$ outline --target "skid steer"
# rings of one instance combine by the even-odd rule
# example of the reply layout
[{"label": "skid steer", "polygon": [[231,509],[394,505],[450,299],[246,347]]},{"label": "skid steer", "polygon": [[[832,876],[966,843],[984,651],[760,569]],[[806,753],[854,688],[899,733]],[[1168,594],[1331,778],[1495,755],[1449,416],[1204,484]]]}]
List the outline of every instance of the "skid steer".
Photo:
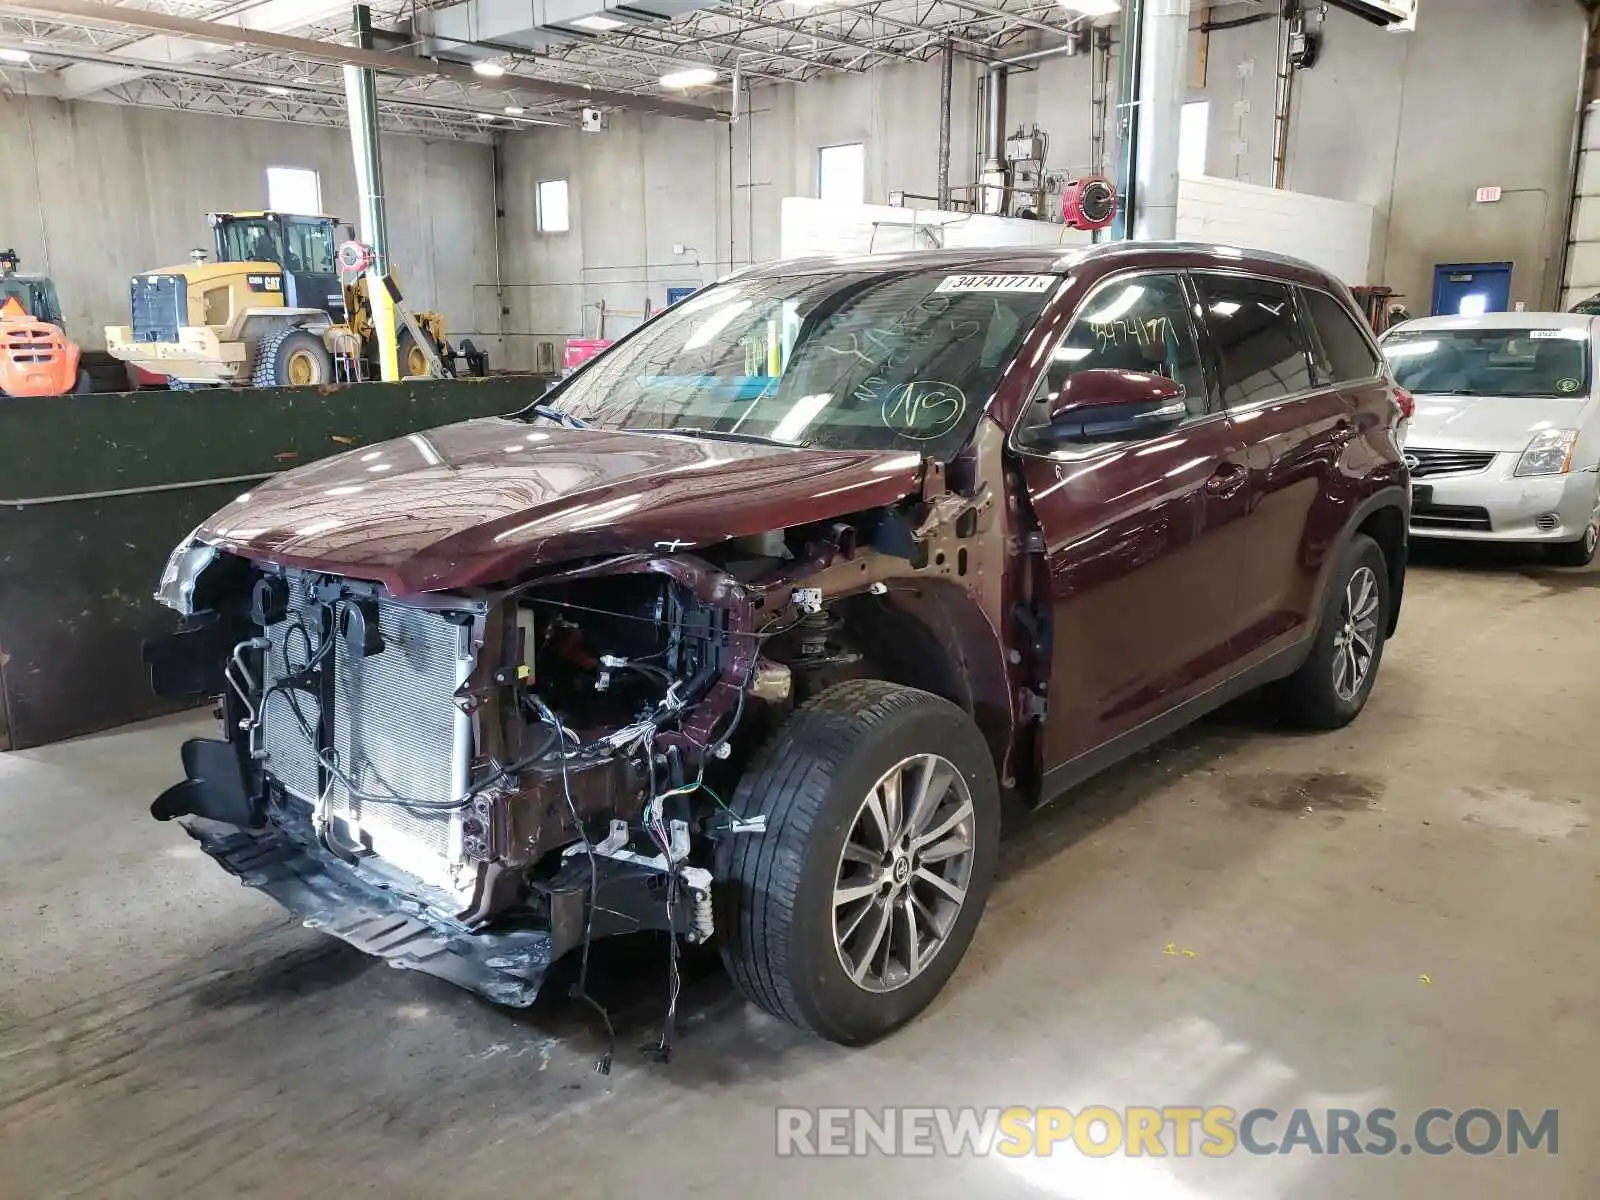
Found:
[{"label": "skid steer", "polygon": [[[336,252],[343,223],[336,217],[265,212],[210,213],[215,261],[206,261],[206,251],[192,251],[190,264],[143,273],[131,280],[131,325],[106,328],[108,352],[141,369],[167,376],[174,387],[311,385],[379,378],[379,352],[365,278],[341,280]],[[403,377],[486,372],[485,358],[468,342],[452,348],[440,313],[418,311],[399,336],[399,366]]]}]

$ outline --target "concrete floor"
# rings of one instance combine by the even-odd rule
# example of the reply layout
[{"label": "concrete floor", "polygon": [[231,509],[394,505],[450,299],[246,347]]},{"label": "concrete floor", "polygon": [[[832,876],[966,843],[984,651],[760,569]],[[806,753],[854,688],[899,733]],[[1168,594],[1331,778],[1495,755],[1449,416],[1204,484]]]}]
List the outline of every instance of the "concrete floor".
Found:
[{"label": "concrete floor", "polygon": [[[1600,1155],[1591,1136],[1599,1118],[1600,858],[1592,826],[1600,761],[1600,573],[1554,573],[1513,559],[1454,554],[1414,570],[1401,637],[1391,645],[1373,702],[1353,729],[1332,736],[1288,737],[1245,705],[1097,781],[1011,838],[999,887],[967,962],[930,1014],[885,1044],[852,1053],[816,1042],[746,1007],[714,968],[690,971],[677,1056],[664,1067],[636,1052],[655,1035],[664,986],[658,948],[611,947],[601,956],[599,989],[619,1019],[617,1069],[607,1078],[591,1070],[602,1040],[569,1000],[508,1014],[434,981],[386,969],[299,927],[212,867],[177,829],[150,822],[144,806],[176,771],[176,746],[199,722],[161,722],[0,760],[0,1119],[3,1194],[22,1196],[554,1196],[895,1194],[922,1197],[1216,1198],[1592,1197],[1600,1193]],[[1069,1150],[1038,1159],[777,1159],[774,1105],[962,1104],[1393,1107],[1404,1123],[1427,1106],[1560,1109],[1560,1155],[1089,1160]]]}]

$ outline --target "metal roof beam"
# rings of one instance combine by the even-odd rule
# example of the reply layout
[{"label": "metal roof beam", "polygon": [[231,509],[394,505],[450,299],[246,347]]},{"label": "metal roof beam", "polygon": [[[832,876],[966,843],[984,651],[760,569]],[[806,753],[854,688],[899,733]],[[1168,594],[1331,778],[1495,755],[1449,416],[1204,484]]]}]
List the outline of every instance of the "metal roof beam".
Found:
[{"label": "metal roof beam", "polygon": [[[268,49],[340,65],[364,66],[388,74],[448,78],[475,85],[482,81],[470,66],[372,51],[220,23],[170,15],[92,0],[0,0],[0,10],[29,12],[75,22],[139,28],[228,45]],[[716,120],[723,115],[706,105],[569,84],[507,72],[497,86],[512,87],[534,94],[591,104],[604,104],[696,120]]]}]

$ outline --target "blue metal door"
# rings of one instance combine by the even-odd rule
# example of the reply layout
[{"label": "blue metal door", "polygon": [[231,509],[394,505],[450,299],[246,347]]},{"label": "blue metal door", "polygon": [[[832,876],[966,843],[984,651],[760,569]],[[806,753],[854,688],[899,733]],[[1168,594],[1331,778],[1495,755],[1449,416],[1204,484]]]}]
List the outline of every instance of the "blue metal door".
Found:
[{"label": "blue metal door", "polygon": [[1509,310],[1512,264],[1508,262],[1467,264],[1440,264],[1435,269],[1432,311],[1433,315],[1474,315],[1487,312],[1503,312]]}]

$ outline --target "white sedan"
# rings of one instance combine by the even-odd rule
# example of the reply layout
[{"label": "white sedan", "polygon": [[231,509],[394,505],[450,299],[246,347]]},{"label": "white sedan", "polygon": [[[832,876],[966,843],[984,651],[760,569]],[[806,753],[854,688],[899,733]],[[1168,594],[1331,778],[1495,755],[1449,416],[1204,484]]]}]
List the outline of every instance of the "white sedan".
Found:
[{"label": "white sedan", "polygon": [[1413,479],[1412,537],[1545,544],[1547,556],[1561,565],[1588,565],[1600,544],[1600,395],[1593,366],[1593,347],[1600,318],[1571,314],[1503,313],[1425,318],[1406,322],[1387,332],[1381,343],[1398,382],[1416,397],[1416,407],[1406,435],[1405,456]]}]

